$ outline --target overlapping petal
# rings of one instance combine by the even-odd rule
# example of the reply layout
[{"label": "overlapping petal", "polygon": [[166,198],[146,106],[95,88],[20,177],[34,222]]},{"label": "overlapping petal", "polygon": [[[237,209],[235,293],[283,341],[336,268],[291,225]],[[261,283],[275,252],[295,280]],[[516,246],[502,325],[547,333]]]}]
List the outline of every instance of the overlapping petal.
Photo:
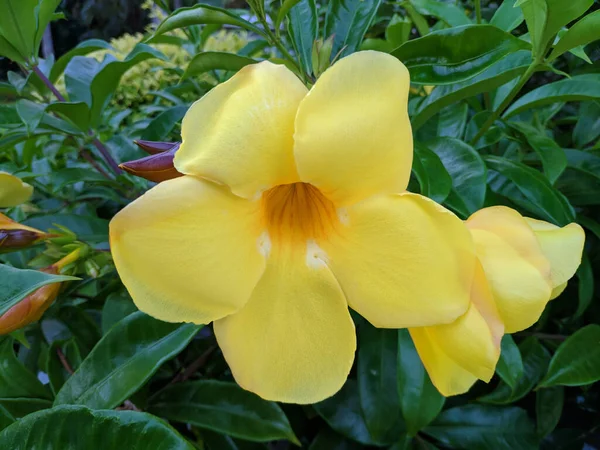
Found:
[{"label": "overlapping petal", "polygon": [[182,144],[175,157],[174,163],[177,170],[182,173],[201,177],[228,185],[235,194],[248,198],[254,198],[261,192],[276,185],[298,181],[293,154],[294,122],[299,103],[306,95],[307,89],[295,75],[284,66],[265,61],[244,67],[228,81],[217,86],[194,104],[185,115],[182,125]]},{"label": "overlapping petal", "polygon": [[374,196],[339,212],[341,225],[338,231],[321,244],[328,258],[328,263],[343,289],[350,306],[376,327],[393,328],[424,326],[452,322],[467,311],[475,261],[473,244],[467,229],[455,215],[422,195],[406,194]]},{"label": "overlapping petal", "polygon": [[317,402],[332,395],[342,387],[352,366],[356,344],[354,327],[342,290],[326,265],[311,249],[302,250],[293,246],[275,247],[265,272],[246,306],[237,313],[215,322],[214,329],[219,344],[237,382],[246,389],[256,393],[265,399],[304,404]]},{"label": "overlapping petal", "polygon": [[478,258],[481,262],[493,293],[496,304],[507,333],[513,333],[527,328],[537,321],[550,298],[552,287],[550,279],[550,264],[544,255],[532,229],[519,213],[509,208],[498,206],[483,209],[472,215],[467,221],[467,225],[471,231],[475,244]]},{"label": "overlapping petal", "polygon": [[413,153],[412,134],[407,109],[409,86],[409,75],[405,66],[395,58],[387,54],[365,50],[339,60],[321,76],[300,105],[295,124],[295,155],[298,172],[302,181],[310,183],[320,189],[325,195],[338,204],[351,204],[377,193],[398,193],[405,190],[409,179]]},{"label": "overlapping petal", "polygon": [[480,263],[475,265],[475,272],[471,292],[471,303],[466,313],[455,321],[449,324],[409,329],[415,345],[433,383],[444,396],[457,395],[467,391],[477,378],[488,382],[493,375],[500,353],[500,343],[504,331],[504,327],[495,305],[492,293]]},{"label": "overlapping petal", "polygon": [[0,208],[14,207],[29,200],[33,193],[33,187],[30,185],[22,181],[17,177],[8,173],[0,171]]},{"label": "overlapping petal", "polygon": [[164,321],[206,323],[237,311],[245,304],[264,270],[268,242],[263,242],[258,203],[234,196],[225,188],[200,179],[186,176],[161,183],[119,212],[111,222],[110,229],[112,255],[121,278],[139,309]]}]

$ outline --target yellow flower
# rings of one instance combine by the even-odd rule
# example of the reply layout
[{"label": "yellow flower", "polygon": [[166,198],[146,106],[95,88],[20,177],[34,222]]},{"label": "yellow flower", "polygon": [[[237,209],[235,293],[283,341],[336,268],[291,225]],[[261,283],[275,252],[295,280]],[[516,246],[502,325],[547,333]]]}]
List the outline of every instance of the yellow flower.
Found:
[{"label": "yellow flower", "polygon": [[466,222],[475,242],[478,261],[474,279],[471,299],[472,303],[467,313],[452,324],[418,328],[410,330],[416,348],[433,383],[444,396],[456,395],[467,391],[477,379],[489,381],[493,375],[500,353],[500,341],[503,334],[520,331],[534,324],[539,318],[548,301],[560,294],[580,264],[585,236],[582,228],[577,224],[573,223],[561,228],[546,222],[523,217],[516,210],[499,206],[482,209],[471,216]]},{"label": "yellow flower", "polygon": [[0,171],[0,207],[3,208],[14,207],[29,200],[33,193],[33,187],[30,185],[22,181],[17,177],[8,173]]},{"label": "yellow flower", "polygon": [[160,183],[116,215],[110,226],[111,247],[118,273],[140,309],[160,319],[175,322],[214,323],[215,335],[238,384],[266,399],[297,403],[313,403],[333,395],[344,383],[354,360],[356,336],[348,305],[377,327],[414,327],[451,323],[468,309],[475,262],[473,243],[465,224],[452,213],[427,198],[406,192],[413,155],[412,136],[407,110],[409,75],[404,65],[388,54],[365,50],[342,59],[325,72],[309,91],[286,67],[268,62],[247,66],[228,81],[213,89],[189,109],[182,123],[182,144],[175,156],[175,168],[186,176]]}]

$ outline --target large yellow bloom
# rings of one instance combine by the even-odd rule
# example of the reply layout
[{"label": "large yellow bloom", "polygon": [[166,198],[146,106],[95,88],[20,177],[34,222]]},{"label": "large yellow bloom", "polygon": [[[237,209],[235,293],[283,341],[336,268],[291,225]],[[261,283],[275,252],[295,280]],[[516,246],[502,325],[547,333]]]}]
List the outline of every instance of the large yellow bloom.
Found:
[{"label": "large yellow bloom", "polygon": [[29,200],[33,194],[33,187],[30,185],[22,181],[17,177],[6,172],[0,171],[0,208],[14,207]]},{"label": "large yellow bloom", "polygon": [[111,245],[115,263],[124,283],[140,309],[164,321],[213,322],[216,336],[237,383],[267,399],[312,404],[334,394],[343,384],[353,363],[356,340],[348,305],[378,327],[416,327],[453,322],[468,309],[475,262],[474,247],[469,231],[455,215],[425,197],[405,192],[412,164],[412,136],[407,110],[409,76],[405,66],[388,54],[366,51],[343,58],[323,74],[310,91],[285,67],[266,62],[248,66],[193,104],[182,122],[182,145],[175,157],[175,167],[186,176],[161,183],[121,211],[111,222]]},{"label": "large yellow bloom", "polygon": [[442,394],[449,396],[466,392],[478,378],[488,382],[493,375],[500,353],[500,341],[504,332],[509,333],[520,331],[534,324],[539,318],[548,301],[560,294],[581,263],[585,235],[583,230],[578,224],[572,223],[562,228],[546,222],[523,217],[516,211],[506,207],[498,206],[483,209],[472,215],[466,222],[475,242],[478,260],[473,285],[470,309],[452,324],[410,329],[410,332],[418,352],[434,384]]}]

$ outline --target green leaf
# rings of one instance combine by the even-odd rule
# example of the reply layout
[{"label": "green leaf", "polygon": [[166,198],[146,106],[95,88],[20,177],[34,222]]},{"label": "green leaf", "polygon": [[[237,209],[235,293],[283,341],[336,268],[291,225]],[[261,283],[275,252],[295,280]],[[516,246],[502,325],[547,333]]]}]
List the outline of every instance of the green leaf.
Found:
[{"label": "green leaf", "polygon": [[571,78],[543,85],[524,95],[511,105],[503,115],[506,118],[530,109],[559,102],[594,100],[600,99],[600,75],[596,74],[575,76]]},{"label": "green leaf", "polygon": [[8,426],[12,424],[16,420],[4,407],[0,406],[0,431],[1,431]]},{"label": "green leaf", "polygon": [[377,440],[383,440],[398,426],[400,419],[400,403],[398,394],[394,388],[396,384],[397,374],[397,332],[393,330],[378,329],[367,323],[363,323],[359,330],[359,344],[357,368],[357,376],[360,404],[368,431]]},{"label": "green leaf", "polygon": [[313,73],[312,60],[312,50],[314,43],[318,36],[318,18],[315,0],[301,0],[292,7],[289,13],[289,34],[301,65],[304,71],[309,74]]},{"label": "green leaf", "polygon": [[482,208],[485,200],[487,170],[483,160],[477,151],[467,144],[457,139],[445,137],[437,138],[427,142],[427,145],[440,159],[451,178],[453,197],[448,199],[448,203],[456,209],[462,212],[467,216]]},{"label": "green leaf", "polygon": [[21,99],[16,102],[16,110],[30,135],[36,130],[45,113],[46,105],[25,99]]},{"label": "green leaf", "polygon": [[595,283],[594,276],[591,264],[586,254],[584,252],[582,259],[581,264],[577,271],[577,276],[579,281],[578,290],[578,304],[577,309],[574,315],[574,318],[578,318],[582,316],[591,304],[594,296],[594,291]]},{"label": "green leaf", "polygon": [[107,183],[111,184],[114,183],[103,176],[103,175],[93,169],[81,168],[64,168],[51,173],[49,176],[52,192],[56,193],[75,183],[83,182],[100,183],[106,184]]},{"label": "green leaf", "polygon": [[0,337],[0,367],[0,398],[50,398],[50,394],[47,388],[42,385],[35,375],[31,372],[19,361],[14,352],[13,347],[13,339],[9,337]]},{"label": "green leaf", "polygon": [[518,0],[516,5],[521,7],[527,26],[532,45],[534,55],[540,60],[544,56],[547,42],[543,40],[543,35],[547,20],[548,10],[547,0]]},{"label": "green leaf", "polygon": [[163,141],[168,138],[171,132],[174,128],[183,118],[188,109],[188,105],[177,105],[162,112],[151,121],[141,135],[141,139],[152,141]]},{"label": "green leaf", "polygon": [[5,57],[17,63],[21,64],[25,64],[25,59],[13,45],[0,34],[0,57]]},{"label": "green leaf", "polygon": [[537,432],[539,436],[543,438],[551,433],[556,427],[561,418],[564,401],[564,388],[560,387],[550,387],[552,388],[541,389],[536,392],[536,406]]},{"label": "green leaf", "polygon": [[37,55],[41,41],[42,41],[43,35],[48,25],[52,21],[56,9],[60,4],[62,0],[40,0],[34,11],[36,20],[36,30],[33,49],[33,53]]},{"label": "green leaf", "polygon": [[439,19],[451,27],[473,24],[461,7],[451,3],[446,3],[435,0],[412,0],[411,3],[420,14],[433,16]]},{"label": "green leaf", "polygon": [[490,24],[495,26],[507,32],[510,32],[519,26],[523,22],[524,18],[523,12],[520,7],[515,7],[516,0],[503,0],[490,21]]},{"label": "green leaf", "polygon": [[519,50],[528,49],[529,44],[492,25],[468,25],[436,31],[420,38],[408,41],[391,53],[406,65],[411,75],[411,81],[418,84],[437,85],[450,84],[470,79],[484,71],[498,61]]},{"label": "green leaf", "polygon": [[578,148],[581,148],[598,138],[600,135],[600,103],[596,102],[582,102],[577,117],[577,121],[573,130],[573,141]]},{"label": "green leaf", "polygon": [[583,46],[600,39],[600,11],[596,11],[584,17],[576,23],[564,34],[556,45],[548,58],[548,61],[552,61],[566,52],[576,47]]},{"label": "green leaf", "polygon": [[333,396],[321,402],[312,405],[316,411],[329,425],[333,429],[344,436],[365,445],[388,445],[393,443],[393,438],[387,441],[382,442],[376,440],[369,434],[364,417],[361,410],[357,384],[354,380],[348,379],[340,391]]},{"label": "green leaf", "polygon": [[3,14],[0,14],[0,35],[14,47],[25,60],[29,59],[33,57],[34,43],[36,32],[36,19],[34,15],[34,10],[39,0],[0,0],[0,10]]},{"label": "green leaf", "polygon": [[523,135],[530,146],[537,154],[542,162],[544,172],[551,184],[554,184],[567,167],[567,158],[563,149],[550,137],[545,134],[540,133],[538,129],[533,126],[526,123],[518,122],[510,122],[508,125],[515,129]]},{"label": "green leaf", "polygon": [[274,26],[275,30],[279,30],[284,19],[293,6],[294,6],[301,0],[284,0],[278,12],[275,22]]},{"label": "green leaf", "polygon": [[360,444],[349,440],[327,428],[323,428],[311,444],[308,450],[359,450],[363,448]]},{"label": "green leaf", "polygon": [[83,56],[98,50],[111,50],[112,46],[104,40],[96,39],[91,39],[82,42],[59,58],[52,67],[49,75],[49,79],[53,84],[58,80],[65,70],[69,62],[76,56]]},{"label": "green leaf", "polygon": [[[93,58],[81,56],[74,56],[68,63],[64,71],[65,86],[69,100],[74,103],[83,102],[91,107],[92,101],[92,94],[90,88],[93,79],[102,67],[102,63]],[[112,60],[108,57],[104,60],[108,62]]]},{"label": "green leaf", "polygon": [[247,57],[225,52],[203,52],[194,56],[188,65],[182,77],[182,80],[214,70],[238,71],[243,67],[247,65],[256,63],[259,61]]},{"label": "green leaf", "polygon": [[506,383],[501,382],[495,390],[488,394],[479,398],[479,401],[486,403],[501,405],[509,404],[518,401],[531,391],[542,377],[547,369],[550,358],[549,352],[534,338],[528,338],[519,347],[523,357],[523,373],[516,381],[514,388]]},{"label": "green leaf", "polygon": [[374,19],[382,0],[331,0],[328,3],[324,27],[324,38],[334,36],[332,55],[340,54],[340,56],[346,56],[357,51],[366,32]]},{"label": "green leaf", "polygon": [[79,450],[83,448],[87,450],[194,450],[194,446],[188,442],[171,427],[160,419],[149,414],[133,411],[95,411],[79,406],[62,406],[31,414],[3,430],[0,434],[0,447],[13,450],[29,450],[36,448],[47,450]]},{"label": "green leaf", "polygon": [[50,346],[47,358],[45,370],[48,376],[50,386],[54,395],[58,393],[65,382],[71,375],[66,369],[58,355],[58,351],[61,351],[72,370],[76,370],[80,365],[82,360],[78,345],[75,337],[66,341],[56,340]]},{"label": "green leaf", "polygon": [[46,107],[46,112],[55,112],[65,117],[75,124],[81,131],[87,132],[90,122],[90,110],[88,106],[85,102],[53,102]]},{"label": "green leaf", "polygon": [[440,111],[438,119],[438,136],[450,137],[451,138],[461,139],[464,135],[467,123],[469,108],[467,103],[462,103],[462,102],[453,105]]},{"label": "green leaf", "polygon": [[503,381],[514,390],[518,381],[522,376],[524,369],[523,363],[520,351],[510,334],[506,334],[502,337],[501,346],[501,352],[499,360],[496,367],[496,372]]},{"label": "green leaf", "polygon": [[31,217],[21,222],[29,226],[43,230],[54,228],[58,225],[65,227],[77,235],[79,239],[92,242],[104,242],[108,241],[108,220],[103,219],[96,217],[71,214],[51,214]]},{"label": "green leaf", "polygon": [[194,25],[212,24],[237,26],[256,33],[264,37],[267,37],[261,29],[228,10],[205,4],[198,4],[191,7],[178,9],[166,18],[159,26],[153,36],[157,36],[179,28],[188,27]]},{"label": "green leaf", "polygon": [[130,315],[113,327],[97,344],[72,377],[69,378],[56,397],[55,405],[66,404],[80,404],[96,409],[110,409],[116,407],[138,390],[159,368],[165,362],[183,350],[201,327],[191,324],[182,325],[162,322],[139,312]]},{"label": "green leaf", "polygon": [[402,17],[398,15],[394,15],[385,30],[385,45],[392,47],[386,52],[388,52],[408,41],[412,27],[412,21],[407,17]]},{"label": "green leaf", "polygon": [[401,404],[401,409],[409,436],[414,436],[422,429],[431,423],[439,414],[446,400],[433,385],[421,361],[407,330],[398,330],[398,392]]},{"label": "green leaf", "polygon": [[187,423],[231,436],[251,441],[260,442],[283,439],[299,444],[284,413],[276,403],[267,401],[248,391],[244,390],[235,384],[214,380],[202,380],[190,382],[180,383],[172,385],[163,390],[151,403],[150,412],[172,421]]},{"label": "green leaf", "polygon": [[415,25],[420,35],[424,36],[430,33],[430,29],[426,18],[417,11],[411,3],[405,2],[403,6],[411,20]]},{"label": "green leaf", "polygon": [[129,296],[122,293],[111,293],[107,298],[102,309],[102,318],[101,323],[103,336],[117,323],[129,315],[137,311],[136,307],[132,300]]},{"label": "green leaf", "polygon": [[[504,158],[490,155],[484,158],[489,169],[496,171],[513,182],[519,192],[528,201],[537,206],[538,210],[544,214],[546,220],[562,226],[566,225],[574,221],[575,214],[573,209],[566,198],[559,191],[552,187],[548,180],[538,171],[521,163]],[[512,198],[511,199],[518,203],[518,199]],[[494,189],[494,184],[489,185]]]},{"label": "green leaf", "polygon": [[547,4],[547,18],[542,37],[543,46],[544,45],[551,41],[554,36],[567,24],[578,18],[588,10],[593,4],[595,0],[571,0],[567,1],[563,0],[545,0]]},{"label": "green leaf", "polygon": [[558,385],[571,386],[581,386],[590,384],[600,380],[600,325],[592,324],[581,328],[563,342],[558,348],[551,361],[546,375],[539,384],[539,387],[549,387]]},{"label": "green leaf", "polygon": [[538,448],[538,443],[534,427],[524,410],[516,407],[497,407],[485,405],[467,405],[449,409],[440,414],[434,423],[423,431],[445,445],[451,448],[474,450],[530,450]]},{"label": "green leaf", "polygon": [[55,275],[35,270],[23,269],[14,268],[4,264],[0,264],[0,316],[28,295],[39,288],[48,284],[71,280],[79,279],[71,276]]},{"label": "green leaf", "polygon": [[47,399],[33,398],[27,398],[21,397],[19,398],[0,398],[0,406],[4,407],[12,416],[18,419],[40,410],[51,408],[52,404],[51,400]]},{"label": "green leaf", "polygon": [[413,116],[411,122],[413,130],[417,130],[430,118],[448,106],[458,101],[472,97],[479,94],[492,91],[524,73],[531,63],[531,53],[527,51],[519,51],[500,60],[478,75],[467,81],[435,87],[419,106],[418,110]]},{"label": "green leaf", "polygon": [[452,180],[439,157],[430,149],[424,145],[417,143],[414,148],[415,156],[413,160],[413,171],[418,180],[421,187],[421,193],[439,203],[442,203],[448,196],[452,187]]}]

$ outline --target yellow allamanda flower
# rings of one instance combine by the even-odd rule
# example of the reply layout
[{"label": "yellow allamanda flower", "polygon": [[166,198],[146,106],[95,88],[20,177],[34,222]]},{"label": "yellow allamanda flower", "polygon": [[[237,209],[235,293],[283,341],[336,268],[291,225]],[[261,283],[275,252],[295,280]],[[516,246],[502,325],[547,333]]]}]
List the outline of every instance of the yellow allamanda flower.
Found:
[{"label": "yellow allamanda flower", "polygon": [[478,257],[471,295],[471,305],[464,315],[451,324],[409,329],[418,352],[433,383],[441,393],[447,396],[465,392],[479,379],[489,381],[493,375],[500,355],[500,341],[504,333],[512,333],[526,329],[538,320],[548,302],[562,292],[580,264],[585,237],[583,229],[577,224],[573,223],[561,228],[549,223],[521,216],[518,212],[506,207],[498,206],[483,209],[473,214],[466,222],[474,240]]},{"label": "yellow allamanda flower", "polygon": [[6,172],[0,171],[0,208],[14,207],[29,200],[33,194],[33,187],[30,185],[24,182],[19,178]]},{"label": "yellow allamanda flower", "polygon": [[447,209],[422,196],[406,192],[413,156],[412,134],[407,109],[410,76],[403,64],[390,55],[366,50],[341,59],[323,74],[309,91],[286,67],[265,62],[247,66],[196,102],[187,113],[182,124],[182,143],[174,158],[175,168],[185,176],[160,183],[116,215],[110,226],[111,247],[118,273],[140,309],[160,319],[175,322],[214,323],[215,335],[238,384],[266,399],[298,403],[313,403],[328,397],[341,388],[351,368],[356,347],[355,329],[348,307],[355,310],[375,326],[387,328],[420,327],[452,323],[468,310],[476,258],[474,244],[466,225]]}]

